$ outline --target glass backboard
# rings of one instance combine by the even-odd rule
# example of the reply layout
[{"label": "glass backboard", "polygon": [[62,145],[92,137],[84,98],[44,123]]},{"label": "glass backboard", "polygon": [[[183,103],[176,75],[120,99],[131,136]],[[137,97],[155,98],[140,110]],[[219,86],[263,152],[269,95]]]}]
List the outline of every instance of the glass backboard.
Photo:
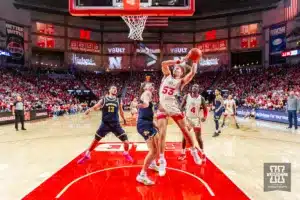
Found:
[{"label": "glass backboard", "polygon": [[121,16],[136,15],[159,16],[193,16],[195,9],[195,0],[69,0],[69,10],[71,15],[78,16]]}]

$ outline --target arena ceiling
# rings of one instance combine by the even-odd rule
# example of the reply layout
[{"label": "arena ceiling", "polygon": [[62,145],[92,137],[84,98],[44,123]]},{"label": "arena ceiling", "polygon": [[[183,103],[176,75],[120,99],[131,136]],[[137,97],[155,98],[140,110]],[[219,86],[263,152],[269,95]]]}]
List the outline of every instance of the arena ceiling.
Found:
[{"label": "arena ceiling", "polygon": [[[214,17],[231,14],[245,13],[249,12],[265,10],[276,7],[279,0],[196,0],[196,7],[195,18],[201,18]],[[15,5],[17,8],[21,8],[38,10],[48,12],[67,14],[68,12],[68,0],[15,0]]]}]

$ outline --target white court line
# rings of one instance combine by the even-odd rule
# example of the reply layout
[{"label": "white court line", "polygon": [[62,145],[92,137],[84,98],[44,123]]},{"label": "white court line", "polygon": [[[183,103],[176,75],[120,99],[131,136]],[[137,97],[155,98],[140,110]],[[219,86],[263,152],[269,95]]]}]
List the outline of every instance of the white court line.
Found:
[{"label": "white court line", "polygon": [[[55,198],[58,199],[75,183],[87,177],[95,174],[98,173],[106,171],[118,169],[125,168],[142,167],[142,165],[133,165],[129,166],[123,166],[110,168],[106,168],[104,169],[98,170],[94,172],[89,173],[76,179],[71,182],[60,191]],[[211,196],[215,196],[214,192],[212,190],[209,186],[204,180],[199,177],[195,176],[195,175],[188,172],[182,170],[169,167],[166,167],[167,169],[184,173],[185,174],[189,175],[195,178],[203,184],[206,188],[210,194]]]},{"label": "white court line", "polygon": [[224,171],[226,170],[222,170],[222,168],[214,162],[211,161],[213,160],[209,160],[213,163],[212,164],[216,165],[214,166],[219,169],[225,176],[226,177],[241,191],[251,200],[254,200],[254,198],[253,198],[244,190],[240,187],[232,180],[227,172]]}]

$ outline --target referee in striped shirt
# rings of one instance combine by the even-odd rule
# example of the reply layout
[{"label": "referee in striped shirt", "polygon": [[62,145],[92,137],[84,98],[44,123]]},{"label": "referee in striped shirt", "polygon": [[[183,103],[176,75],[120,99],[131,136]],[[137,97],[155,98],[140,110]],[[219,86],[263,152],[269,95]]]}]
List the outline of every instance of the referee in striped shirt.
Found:
[{"label": "referee in striped shirt", "polygon": [[12,113],[15,117],[15,128],[17,132],[18,130],[18,124],[20,120],[22,126],[22,130],[26,130],[24,126],[25,116],[24,118],[25,107],[21,97],[19,96],[18,95],[17,100],[14,104],[12,109]]}]

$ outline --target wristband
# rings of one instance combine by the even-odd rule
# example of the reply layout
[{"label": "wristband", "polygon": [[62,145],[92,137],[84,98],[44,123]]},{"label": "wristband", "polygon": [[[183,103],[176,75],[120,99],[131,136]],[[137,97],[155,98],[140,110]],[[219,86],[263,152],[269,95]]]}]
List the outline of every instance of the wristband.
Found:
[{"label": "wristband", "polygon": [[181,60],[177,60],[176,63],[176,64],[180,64],[181,62]]}]

